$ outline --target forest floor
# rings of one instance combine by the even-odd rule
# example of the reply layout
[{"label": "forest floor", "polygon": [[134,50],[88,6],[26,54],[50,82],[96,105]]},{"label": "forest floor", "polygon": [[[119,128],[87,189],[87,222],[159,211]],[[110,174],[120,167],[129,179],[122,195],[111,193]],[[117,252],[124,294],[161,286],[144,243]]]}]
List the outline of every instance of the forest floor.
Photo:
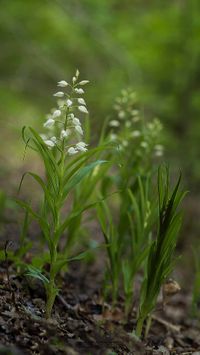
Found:
[{"label": "forest floor", "polygon": [[45,298],[43,286],[39,282],[31,283],[27,277],[18,275],[13,264],[3,261],[0,266],[0,354],[43,354],[47,355],[60,354],[76,355],[81,354],[89,355],[140,354],[182,354],[186,355],[193,354],[200,354],[200,330],[197,321],[190,319],[188,308],[189,296],[183,291],[173,297],[163,311],[162,303],[159,303],[153,317],[152,325],[148,337],[140,341],[134,335],[133,330],[136,324],[136,314],[134,305],[131,315],[127,321],[124,317],[122,297],[113,311],[110,302],[103,304],[101,296],[102,270],[100,261],[91,265],[74,261],[70,266],[69,271],[59,280],[62,287],[55,303],[52,319],[46,320],[44,316]]},{"label": "forest floor", "polygon": [[[136,302],[128,319],[125,319],[123,306],[124,302],[123,295],[121,295],[116,306],[113,311],[110,301],[102,302],[102,283],[105,264],[104,259],[105,255],[101,255],[102,249],[92,263],[78,262],[71,262],[68,270],[59,280],[60,291],[53,308],[52,319],[45,320],[45,294],[43,285],[37,281],[33,282],[24,275],[19,274],[15,264],[4,261],[0,262],[0,355],[31,354],[52,355],[56,354],[79,355],[125,355],[138,354],[173,355],[178,354],[191,355],[189,354],[200,355],[200,322],[190,317],[192,277],[191,263],[191,257],[189,253],[192,236],[189,226],[197,224],[193,223],[199,220],[200,204],[194,201],[193,205],[190,200],[187,205],[190,206],[191,212],[186,214],[187,218],[184,228],[184,235],[191,238],[182,238],[179,247],[180,254],[184,255],[184,259],[178,267],[176,279],[181,281],[181,291],[173,297],[163,310],[161,296],[153,316],[152,325],[146,339],[139,340],[133,335],[136,324],[136,312],[140,279],[136,283],[134,298]],[[14,213],[10,212],[7,217],[14,219],[14,223],[6,223],[1,238],[0,249],[4,250],[5,240],[11,240],[15,243],[19,231],[16,226]],[[34,227],[31,231],[31,237],[33,241],[37,240],[38,229]],[[194,235],[198,235],[198,229],[193,231]],[[96,229],[93,234],[98,235]]]}]

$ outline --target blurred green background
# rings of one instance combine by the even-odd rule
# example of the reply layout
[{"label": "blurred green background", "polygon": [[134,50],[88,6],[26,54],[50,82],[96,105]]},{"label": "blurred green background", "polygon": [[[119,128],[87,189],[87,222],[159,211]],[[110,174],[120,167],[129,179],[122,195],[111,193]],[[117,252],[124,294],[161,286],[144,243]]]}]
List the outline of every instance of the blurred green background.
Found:
[{"label": "blurred green background", "polygon": [[40,127],[47,113],[54,104],[53,94],[58,80],[68,80],[74,73],[76,68],[80,69],[82,79],[91,80],[86,94],[92,126],[92,134],[96,137],[105,118],[111,112],[114,98],[119,94],[120,90],[131,85],[138,93],[144,113],[147,117],[159,117],[164,126],[166,137],[166,155],[172,165],[182,169],[190,190],[196,191],[200,177],[199,149],[200,131],[200,0],[176,0],[172,1],[158,0],[53,0],[1,0],[0,25],[1,48],[0,53],[0,102],[1,106],[0,119],[0,155],[1,177],[13,170],[13,177],[23,164],[23,144],[20,137],[21,127],[30,124],[35,127]]}]

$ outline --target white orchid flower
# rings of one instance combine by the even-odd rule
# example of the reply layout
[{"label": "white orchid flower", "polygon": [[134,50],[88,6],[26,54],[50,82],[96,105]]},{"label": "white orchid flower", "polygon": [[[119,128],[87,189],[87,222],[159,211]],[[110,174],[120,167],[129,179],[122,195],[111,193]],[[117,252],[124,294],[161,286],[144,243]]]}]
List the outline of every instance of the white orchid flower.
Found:
[{"label": "white orchid flower", "polygon": [[75,88],[74,91],[78,94],[83,94],[84,92],[85,91],[81,88]]},{"label": "white orchid flower", "polygon": [[132,132],[131,135],[134,139],[135,138],[141,136],[141,132],[138,130],[136,130]]},{"label": "white orchid flower", "polygon": [[81,127],[81,123],[79,119],[75,117],[74,117],[72,121],[73,124],[76,125],[80,125]]},{"label": "white orchid flower", "polygon": [[111,120],[109,124],[111,127],[119,127],[120,124],[119,121],[115,120]]},{"label": "white orchid flower", "polygon": [[60,138],[61,136],[61,139],[68,137],[71,133],[71,130],[69,129],[65,129],[67,130],[62,130],[61,133]]},{"label": "white orchid flower", "polygon": [[58,91],[60,92],[56,92],[54,95],[53,93],[53,96],[61,98],[64,96],[64,92]]},{"label": "white orchid flower", "polygon": [[78,153],[78,149],[77,151],[74,147],[70,147],[67,152],[68,152],[69,155],[73,155]]},{"label": "white orchid flower", "polygon": [[88,113],[88,111],[86,107],[84,106],[78,106],[79,111],[80,111],[84,113]]},{"label": "white orchid flower", "polygon": [[90,82],[87,80],[81,80],[83,81],[79,82],[79,85],[85,85]]},{"label": "white orchid flower", "polygon": [[62,80],[58,82],[57,86],[60,87],[67,87],[69,84],[64,80]]},{"label": "white orchid flower", "polygon": [[79,134],[83,135],[83,131],[80,125],[76,125],[75,128],[75,129]]},{"label": "white orchid flower", "polygon": [[83,152],[87,151],[86,145],[87,146],[89,145],[84,142],[80,142],[76,144],[76,148],[80,151],[84,151]]},{"label": "white orchid flower", "polygon": [[53,142],[53,141],[49,139],[44,141],[47,146],[52,148],[53,147],[55,146],[55,142]]},{"label": "white orchid flower", "polygon": [[61,110],[55,110],[52,116],[54,119],[60,116],[61,116]]},{"label": "white orchid flower", "polygon": [[86,103],[84,99],[82,98],[78,98],[78,103],[80,103],[82,105],[86,105]]},{"label": "white orchid flower", "polygon": [[70,99],[67,99],[66,103],[67,107],[71,107],[73,103]]},{"label": "white orchid flower", "polygon": [[54,125],[55,121],[54,119],[50,118],[44,123],[44,125],[43,126],[47,128],[52,127]]}]

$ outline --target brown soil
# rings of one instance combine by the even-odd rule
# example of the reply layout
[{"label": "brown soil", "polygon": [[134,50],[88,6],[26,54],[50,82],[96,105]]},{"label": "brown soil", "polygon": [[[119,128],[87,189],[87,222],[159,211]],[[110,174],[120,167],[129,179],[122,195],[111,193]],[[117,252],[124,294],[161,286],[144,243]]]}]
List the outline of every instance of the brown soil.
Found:
[{"label": "brown soil", "polygon": [[26,277],[18,275],[14,265],[2,262],[0,266],[0,354],[67,354],[72,355],[81,354],[94,355],[135,354],[200,354],[200,329],[197,323],[188,317],[188,307],[189,297],[182,291],[172,299],[163,312],[159,303],[153,318],[152,326],[147,339],[139,340],[134,336],[133,330],[135,326],[135,308],[127,321],[124,320],[123,302],[121,298],[113,311],[109,302],[103,304],[101,296],[101,288],[102,274],[99,263],[90,265],[75,262],[70,266],[70,270],[60,280],[61,291],[56,300],[51,320],[46,321],[44,316],[45,298],[43,287],[38,281],[33,282]]}]

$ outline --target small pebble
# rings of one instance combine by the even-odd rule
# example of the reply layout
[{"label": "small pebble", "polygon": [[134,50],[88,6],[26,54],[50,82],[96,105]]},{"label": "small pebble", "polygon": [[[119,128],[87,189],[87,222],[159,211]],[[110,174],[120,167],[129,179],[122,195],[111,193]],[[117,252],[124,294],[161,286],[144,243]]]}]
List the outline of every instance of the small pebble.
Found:
[{"label": "small pebble", "polygon": [[165,340],[164,345],[170,350],[172,350],[174,345],[174,339],[171,337],[167,337]]}]

